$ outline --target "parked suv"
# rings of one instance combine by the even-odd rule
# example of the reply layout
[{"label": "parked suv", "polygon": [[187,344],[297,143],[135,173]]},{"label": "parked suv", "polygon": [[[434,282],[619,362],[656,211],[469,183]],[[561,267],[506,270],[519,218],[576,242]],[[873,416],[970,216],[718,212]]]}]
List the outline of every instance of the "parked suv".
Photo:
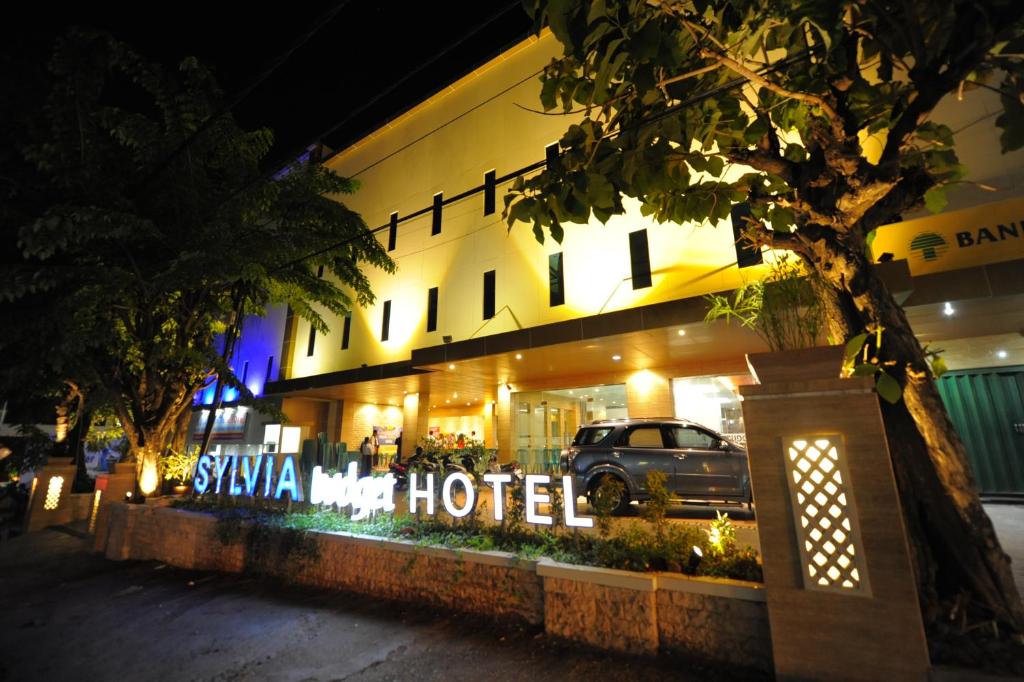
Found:
[{"label": "parked suv", "polygon": [[646,487],[647,471],[663,471],[670,492],[676,499],[743,502],[749,505],[752,501],[746,451],[712,430],[685,420],[648,418],[637,419],[601,420],[580,428],[569,448],[562,451],[560,462],[562,473],[574,475],[574,489],[578,494],[585,493],[591,500],[603,477],[612,477],[623,483],[623,494],[614,510],[619,515],[626,511],[631,500],[643,501],[649,497]]}]

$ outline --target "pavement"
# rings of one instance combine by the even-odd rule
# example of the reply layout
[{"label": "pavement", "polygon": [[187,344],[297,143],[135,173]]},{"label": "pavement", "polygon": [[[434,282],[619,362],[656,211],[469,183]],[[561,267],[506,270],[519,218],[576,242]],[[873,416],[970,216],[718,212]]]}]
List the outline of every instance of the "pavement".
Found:
[{"label": "pavement", "polygon": [[[738,680],[736,672],[671,658],[647,659],[623,657],[574,647],[546,638],[539,629],[501,625],[426,608],[339,593],[296,588],[265,579],[182,570],[154,562],[112,562],[89,552],[90,542],[78,529],[49,529],[0,543],[0,681],[209,680],[319,681],[452,680]],[[1017,583],[1024,588],[1024,505],[986,505],[1004,547],[1013,558]],[[678,507],[669,512],[674,522],[703,524],[715,508]],[[969,670],[936,670],[934,680],[986,679]],[[755,525],[748,519],[739,520],[745,529]],[[638,522],[628,517],[619,523]]]},{"label": "pavement", "polygon": [[425,608],[345,594],[294,588],[264,579],[181,570],[153,562],[111,562],[88,552],[89,542],[65,529],[50,529],[0,543],[0,680],[11,681],[233,680],[382,682],[386,680],[681,680],[736,680],[735,673],[676,659],[636,659],[580,649],[552,641],[537,629],[504,626]]}]

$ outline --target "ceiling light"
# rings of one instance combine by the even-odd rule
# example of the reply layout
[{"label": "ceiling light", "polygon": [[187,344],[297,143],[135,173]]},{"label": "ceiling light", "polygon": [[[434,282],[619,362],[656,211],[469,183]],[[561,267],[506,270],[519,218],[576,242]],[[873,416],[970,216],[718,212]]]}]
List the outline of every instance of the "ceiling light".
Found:
[{"label": "ceiling light", "polygon": [[453,364],[449,364],[448,366],[449,370],[453,370],[455,369],[455,365]]},{"label": "ceiling light", "polygon": [[515,356],[516,361],[517,360],[521,360],[523,356],[519,353],[518,352]]},{"label": "ceiling light", "polygon": [[621,355],[616,354],[612,356],[612,360],[615,361],[620,361],[621,359]]},{"label": "ceiling light", "polygon": [[467,401],[466,406],[468,406],[471,404],[468,402]]},{"label": "ceiling light", "polygon": [[446,399],[446,404],[449,404],[450,402],[450,400]]},{"label": "ceiling light", "polygon": [[452,397],[457,399],[459,397],[457,392],[454,392]]},{"label": "ceiling light", "polygon": [[678,336],[684,336],[686,335],[686,331],[683,329],[679,329],[677,332]]},{"label": "ceiling light", "polygon": [[955,310],[949,301],[944,303],[942,311],[945,316],[949,317],[954,315]]},{"label": "ceiling light", "polygon": [[996,352],[997,357],[1000,359],[1006,359],[1008,355],[1007,351],[1001,349]]}]

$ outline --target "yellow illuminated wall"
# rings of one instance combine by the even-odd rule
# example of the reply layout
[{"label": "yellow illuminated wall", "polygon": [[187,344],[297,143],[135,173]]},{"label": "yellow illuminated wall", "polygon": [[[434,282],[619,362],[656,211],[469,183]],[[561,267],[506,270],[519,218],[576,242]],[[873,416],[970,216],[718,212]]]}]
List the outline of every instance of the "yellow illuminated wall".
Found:
[{"label": "yellow illuminated wall", "polygon": [[[634,201],[626,215],[612,218],[607,225],[567,226],[563,243],[537,244],[528,225],[519,225],[509,233],[500,215],[507,183],[497,187],[495,213],[484,217],[482,192],[444,208],[441,234],[431,236],[431,214],[399,224],[394,258],[399,266],[396,276],[372,269],[369,276],[377,304],[354,312],[349,349],[341,350],[342,322],[335,315],[326,314],[332,333],[317,339],[314,355],[307,357],[308,322],[298,321],[292,352],[291,377],[309,376],[367,365],[408,360],[412,349],[440,345],[445,334],[457,341],[584,316],[730,289],[756,277],[760,268],[737,269],[731,224],[659,224],[641,216]],[[358,193],[342,198],[373,227],[387,225],[393,211],[401,217],[430,206],[436,192],[451,197],[482,184],[485,173],[493,169],[498,177],[543,159],[546,146],[558,139],[573,119],[530,112],[539,106],[537,74],[560,50],[552,35],[546,34],[519,45],[326,162],[330,168],[361,183]],[[628,233],[641,228],[648,230],[653,285],[635,292],[631,286]],[[564,251],[565,306],[548,306],[548,254]],[[496,270],[496,316],[488,322],[482,319],[483,273]],[[426,333],[427,291],[439,286],[438,330]],[[391,301],[390,340],[380,342],[383,301]],[[377,234],[386,247],[388,229]]]}]

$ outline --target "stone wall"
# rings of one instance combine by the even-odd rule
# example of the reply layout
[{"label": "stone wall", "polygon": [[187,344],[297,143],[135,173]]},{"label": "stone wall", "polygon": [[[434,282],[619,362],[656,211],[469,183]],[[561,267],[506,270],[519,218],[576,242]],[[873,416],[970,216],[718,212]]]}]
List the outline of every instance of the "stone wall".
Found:
[{"label": "stone wall", "polygon": [[738,581],[687,578],[678,574],[639,573],[562,564],[546,559],[527,561],[507,553],[423,547],[411,542],[342,533],[274,534],[244,526],[218,531],[218,522],[213,516],[163,507],[111,503],[107,523],[97,531],[95,548],[113,560],[155,560],[185,568],[231,572],[254,571],[276,576],[298,584],[353,592],[541,626],[548,634],[597,648],[646,655],[667,652],[764,671],[772,670],[771,642],[762,586]]}]

